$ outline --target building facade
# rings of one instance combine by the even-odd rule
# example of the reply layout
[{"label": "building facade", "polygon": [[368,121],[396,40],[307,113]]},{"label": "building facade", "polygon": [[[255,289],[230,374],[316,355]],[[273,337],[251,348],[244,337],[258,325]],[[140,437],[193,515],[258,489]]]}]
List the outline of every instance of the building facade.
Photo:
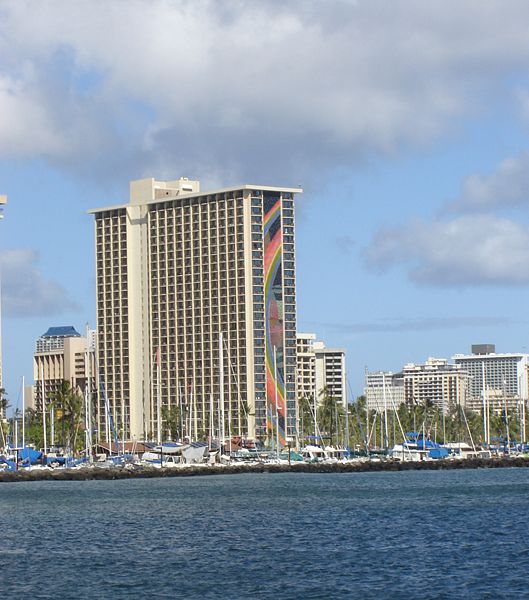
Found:
[{"label": "building facade", "polygon": [[472,345],[471,355],[456,354],[453,358],[454,362],[470,375],[468,407],[475,411],[481,411],[483,406],[483,398],[489,404],[492,412],[501,413],[505,406],[509,408],[517,408],[520,401],[527,400],[528,396],[528,379],[529,355],[522,353],[496,353],[494,345],[489,344],[483,345]]},{"label": "building facade", "polygon": [[281,441],[295,433],[296,303],[294,231],[294,197],[301,189],[245,185],[201,193],[199,182],[183,179],[161,182],[150,179],[131,182],[130,203],[91,211],[95,215],[98,363],[102,381],[98,423],[103,427],[105,396],[114,420],[122,425],[127,437],[145,439],[156,437],[167,411],[175,411],[181,422],[181,433],[196,439],[217,430],[262,439],[278,434]]},{"label": "building facade", "polygon": [[366,406],[369,411],[375,411],[381,413],[387,410],[397,410],[401,404],[405,403],[404,382],[404,377],[402,373],[396,373],[390,372],[378,371],[376,372],[366,372],[364,393],[366,400]]},{"label": "building facade", "polygon": [[88,338],[82,336],[71,326],[64,327],[50,327],[47,332],[36,340],[36,349],[33,359],[33,374],[35,383],[32,387],[32,398],[26,395],[26,406],[42,411],[42,399],[47,403],[59,388],[63,381],[68,381],[72,389],[84,395],[87,384],[89,390],[96,390],[95,347],[89,341],[95,334],[90,332]]}]

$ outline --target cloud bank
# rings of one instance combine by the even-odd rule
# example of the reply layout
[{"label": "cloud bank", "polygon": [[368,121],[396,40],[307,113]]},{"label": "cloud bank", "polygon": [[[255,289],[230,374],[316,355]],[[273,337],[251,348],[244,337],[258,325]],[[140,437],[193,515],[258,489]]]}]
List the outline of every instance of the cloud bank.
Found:
[{"label": "cloud bank", "polygon": [[27,249],[17,249],[0,253],[0,266],[2,289],[2,312],[8,317],[38,317],[58,315],[71,310],[77,310],[77,306],[65,290],[58,282],[44,277],[38,269],[38,256],[35,251]]},{"label": "cloud bank", "polygon": [[462,216],[452,220],[427,223],[419,221],[398,228],[381,230],[376,234],[365,255],[368,266],[383,270],[402,263],[407,268],[410,279],[419,284],[460,287],[471,285],[527,285],[529,281],[529,229],[510,220],[488,215]]},{"label": "cloud bank", "polygon": [[210,0],[134,0],[109,2],[101,0],[55,0],[0,2],[0,157],[42,157],[62,169],[104,177],[185,174],[215,181],[293,178],[296,185],[320,170],[351,164],[374,153],[393,153],[404,144],[428,144],[464,116],[486,110],[491,97],[509,92],[508,75],[526,71],[529,65],[528,4],[521,0],[480,2],[469,0],[447,7],[446,1],[405,0],[397,3],[372,0],[344,0],[238,1],[223,3]]},{"label": "cloud bank", "polygon": [[463,183],[460,196],[447,207],[452,211],[459,212],[476,212],[506,209],[519,206],[529,209],[529,152],[523,152],[519,156],[507,158],[499,163],[493,171],[487,175],[474,174],[467,177]]}]

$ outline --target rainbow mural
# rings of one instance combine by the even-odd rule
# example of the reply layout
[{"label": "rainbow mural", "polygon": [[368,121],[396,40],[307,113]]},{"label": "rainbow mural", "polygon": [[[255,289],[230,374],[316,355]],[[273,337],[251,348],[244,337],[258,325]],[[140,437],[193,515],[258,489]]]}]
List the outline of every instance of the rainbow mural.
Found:
[{"label": "rainbow mural", "polygon": [[[284,375],[284,328],[283,305],[282,262],[281,197],[265,195],[263,208],[264,216],[263,226],[264,232],[264,261],[266,352],[266,395],[267,429],[269,439],[275,439],[278,430],[280,444],[284,445],[286,441],[286,411]],[[276,369],[274,363],[274,348],[276,356]]]}]

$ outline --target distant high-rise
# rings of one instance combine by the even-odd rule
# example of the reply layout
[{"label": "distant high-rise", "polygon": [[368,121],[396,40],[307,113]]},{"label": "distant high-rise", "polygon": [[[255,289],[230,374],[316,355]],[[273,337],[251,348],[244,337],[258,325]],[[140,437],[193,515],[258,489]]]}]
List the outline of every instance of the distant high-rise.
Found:
[{"label": "distant high-rise", "polygon": [[[95,215],[98,360],[101,383],[117,428],[123,428],[127,437],[147,438],[159,435],[160,423],[171,413],[178,422],[178,431],[195,438],[207,435],[211,429],[263,439],[279,432],[281,440],[295,433],[296,299],[294,233],[294,195],[302,189],[251,185],[244,185],[201,193],[198,181],[181,180],[161,182],[150,179],[131,182],[130,203],[90,211]],[[99,427],[103,430],[105,419],[103,399],[99,402]]]},{"label": "distant high-rise", "polygon": [[528,377],[529,361],[529,355],[525,353],[495,353],[495,345],[489,344],[472,345],[472,353],[468,355],[457,354],[453,357],[454,363],[467,371],[470,377],[469,396],[469,408],[478,411],[482,409],[484,395],[492,406],[494,412],[501,413],[505,404],[509,407],[517,407],[520,400],[527,400],[529,393],[529,381]]}]

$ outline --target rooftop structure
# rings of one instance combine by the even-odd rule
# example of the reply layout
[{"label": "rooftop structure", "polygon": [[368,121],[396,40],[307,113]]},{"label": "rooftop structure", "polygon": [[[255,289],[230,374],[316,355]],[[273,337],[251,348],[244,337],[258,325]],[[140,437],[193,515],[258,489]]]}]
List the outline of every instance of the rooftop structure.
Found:
[{"label": "rooftop structure", "polygon": [[61,326],[57,327],[51,327],[41,336],[37,339],[36,346],[36,352],[42,352],[64,348],[65,339],[70,338],[78,338],[82,336],[77,332],[73,326]]}]

